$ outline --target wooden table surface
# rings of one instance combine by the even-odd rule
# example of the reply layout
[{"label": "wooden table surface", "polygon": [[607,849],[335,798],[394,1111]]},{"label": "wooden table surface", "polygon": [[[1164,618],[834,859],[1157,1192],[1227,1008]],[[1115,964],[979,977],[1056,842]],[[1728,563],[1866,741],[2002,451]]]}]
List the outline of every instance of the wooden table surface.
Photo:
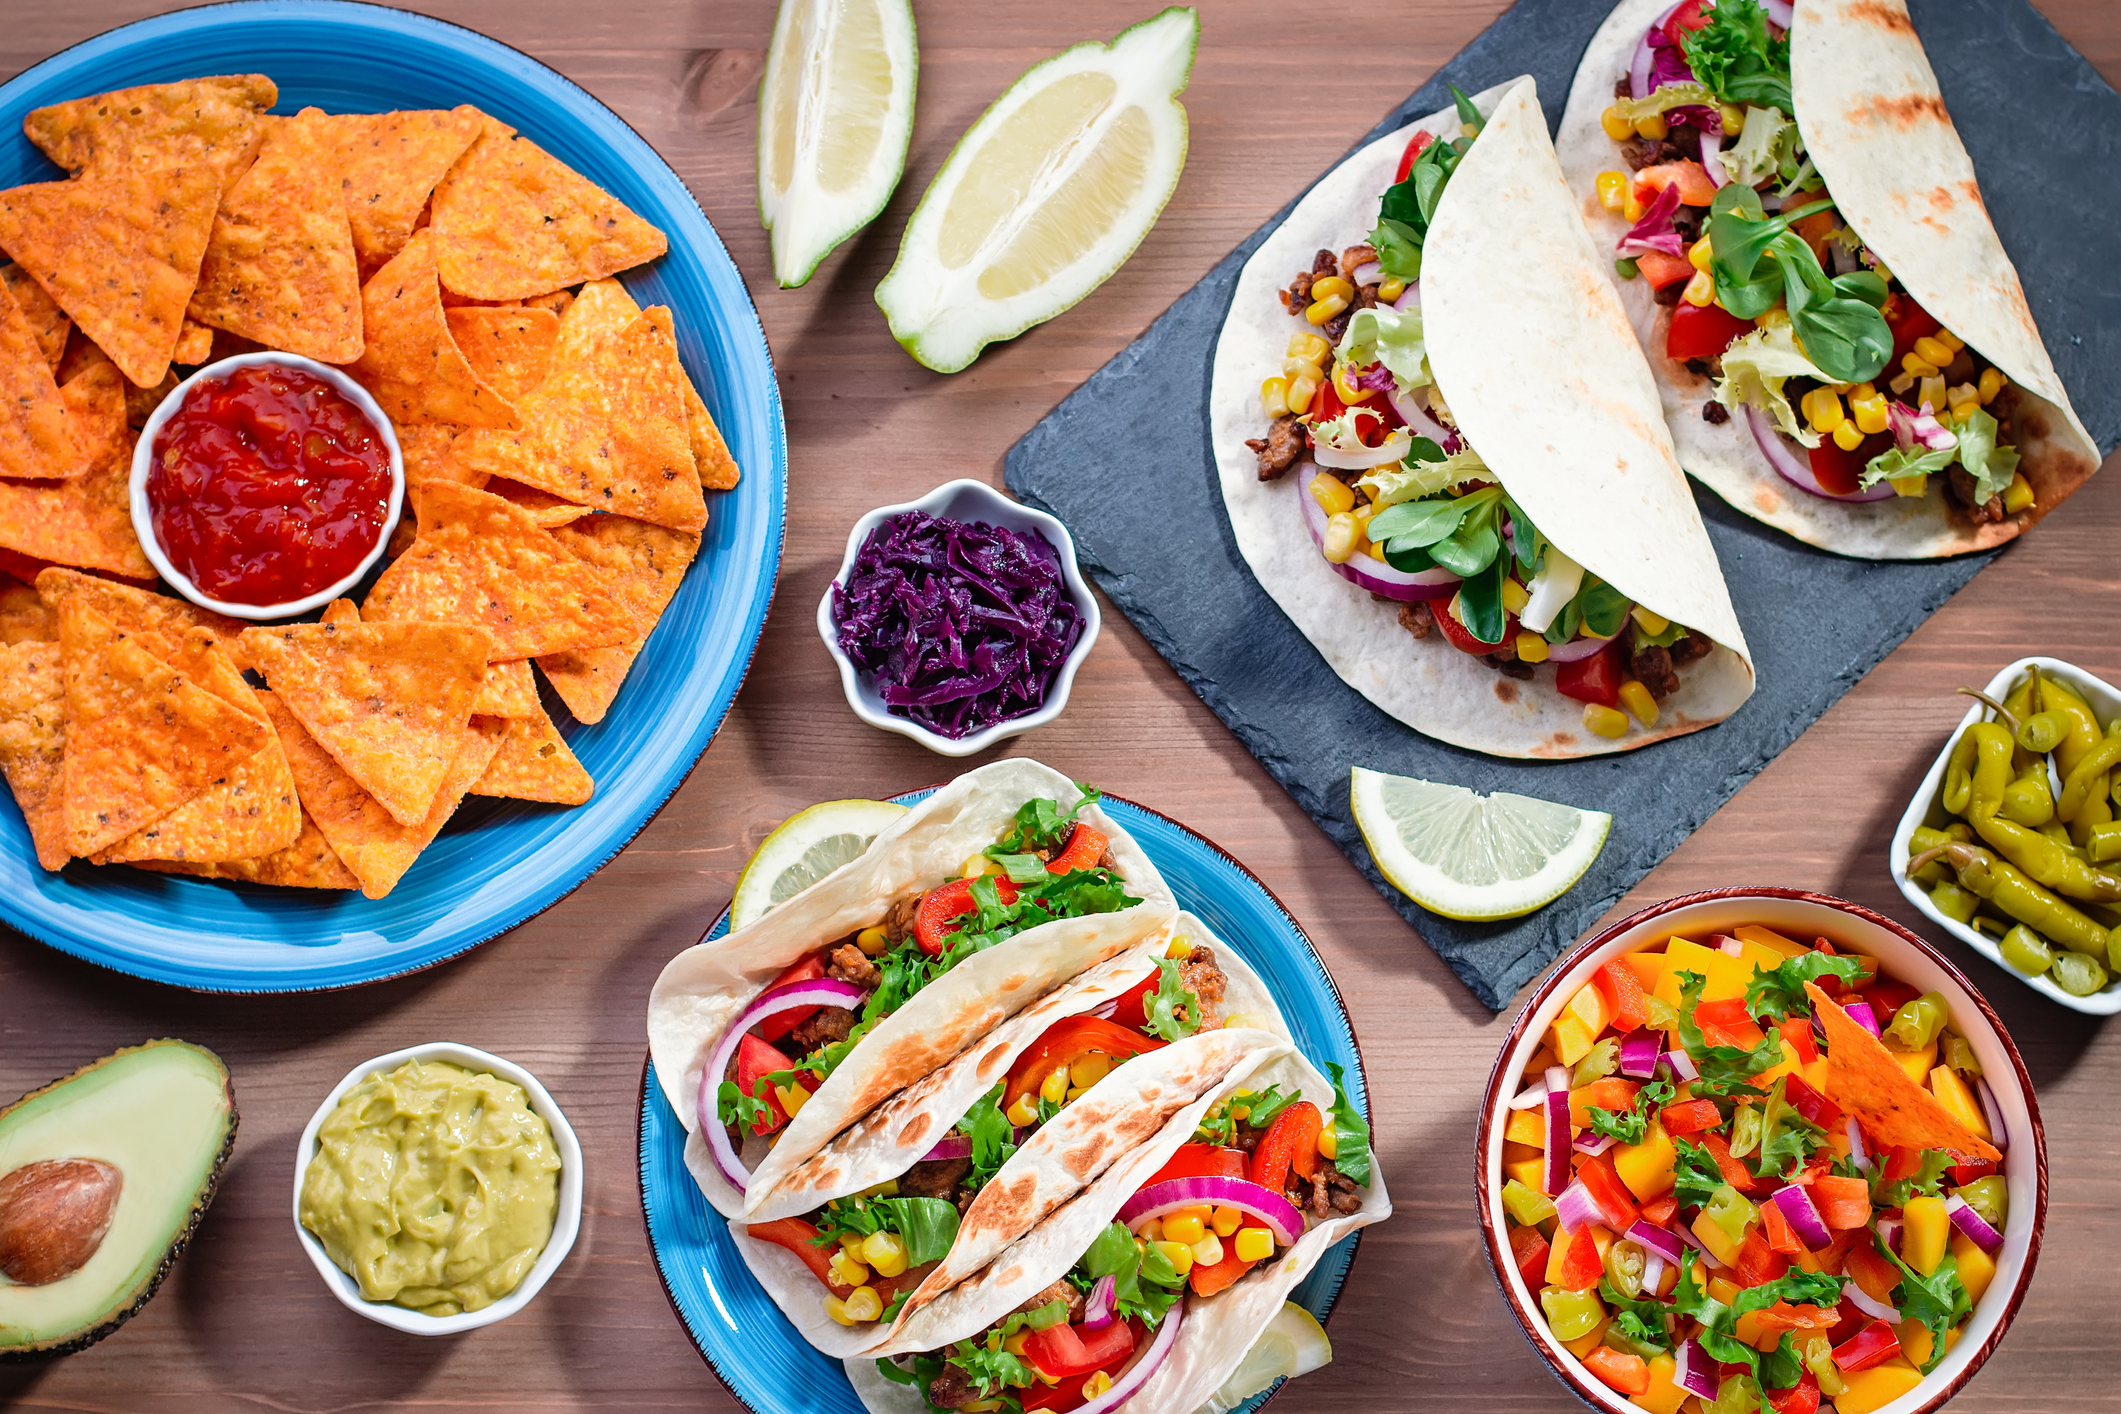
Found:
[{"label": "wooden table surface", "polygon": [[[1190,90],[1191,160],[1169,209],[1126,268],[1076,309],[947,379],[925,372],[895,347],[871,298],[914,202],[962,131],[1022,68],[1070,43],[1109,36],[1151,10],[1138,0],[989,4],[921,0],[921,100],[906,180],[884,216],[800,291],[776,291],[754,204],[755,91],[774,14],[767,0],[453,0],[416,6],[495,36],[553,65],[619,112],[663,154],[698,197],[753,287],[779,365],[792,450],[787,541],[779,601],[733,715],[686,785],[627,851],[567,900],[506,938],[422,976],[327,996],[245,999],[190,994],[109,974],[0,929],[0,1099],[145,1037],[176,1035],[214,1047],[231,1065],[243,1117],[234,1158],[204,1229],[155,1302],[111,1339],[63,1362],[0,1368],[0,1397],[23,1409],[347,1411],[369,1409],[735,1409],[667,1306],[644,1239],[634,1156],[646,993],[666,958],[690,944],[728,899],[737,869],[776,822],[817,799],[882,795],[951,775],[946,762],[851,717],[810,617],[858,514],[965,474],[999,483],[1002,455],[1023,432],[1493,18],[1505,0],[1279,3],[1209,0]],[[1299,916],[1333,969],[1365,1045],[1379,1151],[1399,1208],[1367,1236],[1331,1326],[1337,1359],[1280,1400],[1290,1410],[1575,1408],[1511,1322],[1475,1238],[1470,1161],[1475,1108],[1508,1022],[1477,1003],[1118,614],[1111,611],[1062,721],[1007,745],[1203,828],[1258,873]],[[287,1211],[298,1131],[331,1083],[366,1057],[445,1036],[505,1054],[537,1072],[572,1118],[587,1155],[586,1211],[576,1251],[540,1298],[512,1321],[452,1340],[403,1337],[345,1311],[327,1294],[298,1246]],[[1892,888],[1884,849],[1899,812],[1964,703],[1950,692],[2036,650],[2121,681],[2121,471],[2110,468],[1961,593],[1650,876],[1615,911],[1697,888],[1760,882],[1816,888],[1859,900],[1936,936]],[[2121,1306],[2121,1155],[2111,1095],[2121,1030],[2052,1005],[1954,942],[1939,940],[2002,1012],[2036,1077],[2054,1183],[2043,1258],[2008,1341],[1957,1402],[1965,1410],[2111,1410],[2121,1369],[2112,1316]],[[146,0],[0,0],[0,76],[159,8]],[[2109,79],[2121,77],[2121,8],[2102,0],[2043,0],[2043,9]]]}]

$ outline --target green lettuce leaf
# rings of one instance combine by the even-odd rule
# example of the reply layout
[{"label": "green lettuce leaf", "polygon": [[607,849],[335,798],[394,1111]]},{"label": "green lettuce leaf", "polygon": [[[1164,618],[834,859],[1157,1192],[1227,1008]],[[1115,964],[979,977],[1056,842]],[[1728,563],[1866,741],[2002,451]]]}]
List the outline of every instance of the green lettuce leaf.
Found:
[{"label": "green lettuce leaf", "polygon": [[2021,460],[2019,452],[2013,447],[1998,444],[1999,425],[1996,419],[1984,410],[1975,409],[1958,431],[1958,455],[1961,463],[1976,481],[1976,499],[1983,502],[2007,488],[2017,473]]},{"label": "green lettuce leaf", "polygon": [[1826,382],[1833,382],[1804,353],[1790,324],[1780,322],[1758,328],[1736,340],[1722,355],[1723,374],[1715,389],[1715,400],[1736,414],[1749,404],[1768,414],[1779,430],[1808,447],[1818,446],[1822,435],[1803,424],[1783,390],[1789,377],[1802,375]]},{"label": "green lettuce leaf", "polygon": [[1336,350],[1338,360],[1358,368],[1381,362],[1398,379],[1402,393],[1433,382],[1425,346],[1423,316],[1418,308],[1402,312],[1383,305],[1355,310]]}]

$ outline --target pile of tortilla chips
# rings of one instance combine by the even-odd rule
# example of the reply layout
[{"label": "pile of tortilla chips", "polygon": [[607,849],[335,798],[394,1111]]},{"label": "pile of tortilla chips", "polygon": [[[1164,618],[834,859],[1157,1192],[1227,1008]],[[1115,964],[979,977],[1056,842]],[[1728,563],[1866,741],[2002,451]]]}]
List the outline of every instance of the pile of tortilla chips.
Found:
[{"label": "pile of tortilla chips", "polygon": [[[639,307],[613,276],[665,253],[664,234],[515,130],[466,105],[450,111],[272,116],[273,81],[248,74],[147,86],[35,110],[23,130],[68,176],[0,192],[0,765],[47,869],[77,858],[213,877],[387,894],[468,793],[580,805],[595,787],[543,707],[532,661],[579,722],[600,722],[697,553],[708,514],[703,493],[735,487],[737,465],[680,361],[669,309]],[[404,456],[409,502],[385,570],[362,605],[337,601],[318,623],[252,629],[148,589],[155,576],[133,533],[126,486],[139,426],[193,367],[263,347],[344,366],[392,418]]]}]

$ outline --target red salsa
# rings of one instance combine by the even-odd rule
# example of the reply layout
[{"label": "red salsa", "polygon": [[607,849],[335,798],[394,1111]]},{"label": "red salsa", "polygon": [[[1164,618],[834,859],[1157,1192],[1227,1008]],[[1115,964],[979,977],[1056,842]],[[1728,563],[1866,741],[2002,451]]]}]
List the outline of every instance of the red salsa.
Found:
[{"label": "red salsa", "polygon": [[325,589],[353,572],[380,540],[393,486],[388,447],[367,414],[323,378],[292,367],[253,365],[195,384],[157,436],[145,487],[156,537],[172,564],[208,596],[236,603],[270,605],[294,601]]}]

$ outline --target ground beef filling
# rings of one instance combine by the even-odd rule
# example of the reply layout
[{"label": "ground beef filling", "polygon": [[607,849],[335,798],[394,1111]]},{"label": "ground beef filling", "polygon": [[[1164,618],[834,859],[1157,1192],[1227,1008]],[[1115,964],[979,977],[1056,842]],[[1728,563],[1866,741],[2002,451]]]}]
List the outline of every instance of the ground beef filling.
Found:
[{"label": "ground beef filling", "polygon": [[1284,1196],[1294,1206],[1321,1220],[1331,1216],[1353,1214],[1361,1209],[1362,1199],[1355,1183],[1339,1171],[1332,1161],[1322,1161],[1312,1178],[1303,1178],[1292,1170],[1285,1182]]},{"label": "ground beef filling", "polygon": [[1191,954],[1179,963],[1180,982],[1197,998],[1199,1015],[1188,1018],[1196,1023],[1196,1029],[1202,1031],[1220,1029],[1223,1025],[1219,1006],[1225,995],[1227,976],[1215,961],[1211,948],[1194,943]]},{"label": "ground beef filling", "polygon": [[1067,1320],[1072,1323],[1080,1319],[1085,1305],[1085,1296],[1065,1278],[1054,1282],[1015,1308],[1016,1312],[1030,1312],[1046,1306],[1057,1300],[1065,1302],[1067,1307]]},{"label": "ground beef filling", "polygon": [[958,1190],[973,1164],[970,1156],[957,1158],[918,1162],[899,1177],[899,1193],[904,1196],[945,1198],[956,1202],[960,1196]]},{"label": "ground beef filling", "polygon": [[872,990],[880,984],[880,972],[866,954],[854,943],[842,943],[829,951],[826,970],[830,977],[867,990]]},{"label": "ground beef filling", "polygon": [[1246,446],[1255,453],[1258,465],[1258,480],[1273,481],[1286,472],[1300,457],[1306,449],[1306,435],[1303,425],[1295,415],[1284,415],[1274,419],[1264,439],[1247,439]]},{"label": "ground beef filling", "polygon": [[855,1015],[851,1010],[837,1007],[823,1007],[791,1029],[788,1039],[799,1054],[807,1056],[827,1045],[846,1040],[855,1025]]},{"label": "ground beef filling", "polygon": [[927,1393],[928,1401],[939,1409],[955,1410],[975,1401],[979,1394],[978,1388],[966,1373],[957,1367],[946,1364],[943,1369],[930,1383]]}]

